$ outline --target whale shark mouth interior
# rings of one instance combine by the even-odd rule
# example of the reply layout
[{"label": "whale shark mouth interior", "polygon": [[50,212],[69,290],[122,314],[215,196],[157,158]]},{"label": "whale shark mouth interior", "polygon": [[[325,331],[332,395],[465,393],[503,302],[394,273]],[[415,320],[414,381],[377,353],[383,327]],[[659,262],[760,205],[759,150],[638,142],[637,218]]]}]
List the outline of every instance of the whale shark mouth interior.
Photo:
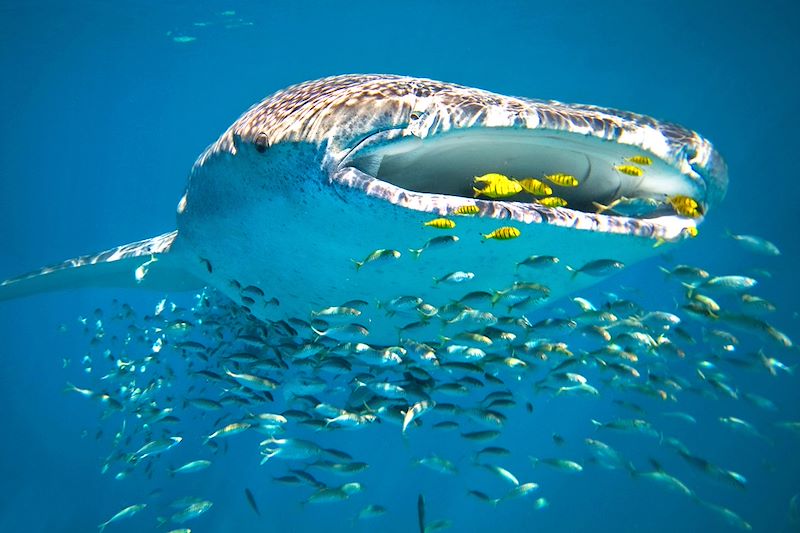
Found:
[{"label": "whale shark mouth interior", "polygon": [[[489,173],[499,173],[515,179],[536,178],[551,186],[554,195],[567,201],[567,209],[588,213],[597,213],[599,205],[607,205],[620,198],[652,198],[656,207],[639,214],[624,214],[629,217],[646,218],[676,216],[666,198],[682,194],[701,201],[706,196],[701,178],[687,176],[670,164],[637,147],[600,139],[591,136],[547,130],[529,130],[494,128],[482,128],[452,131],[422,138],[410,136],[388,139],[387,131],[375,134],[363,140],[348,156],[343,163],[379,180],[410,191],[474,199],[473,178]],[[617,169],[624,165],[634,165],[627,159],[634,156],[647,156],[653,161],[648,165],[635,165],[643,171],[641,176],[631,176]],[[558,173],[574,176],[578,181],[578,187],[565,187],[549,182],[543,177]],[[518,194],[493,201],[532,203],[535,197],[524,191]],[[480,195],[480,200],[493,200]]]}]

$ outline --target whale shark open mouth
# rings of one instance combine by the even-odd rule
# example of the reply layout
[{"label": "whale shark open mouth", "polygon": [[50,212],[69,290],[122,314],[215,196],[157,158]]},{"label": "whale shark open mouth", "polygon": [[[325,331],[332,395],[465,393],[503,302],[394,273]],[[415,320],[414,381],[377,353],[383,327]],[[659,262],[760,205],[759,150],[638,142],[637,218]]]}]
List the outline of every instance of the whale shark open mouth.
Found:
[{"label": "whale shark open mouth", "polygon": [[[678,197],[695,198],[704,214],[706,186],[700,175],[691,171],[687,173],[639,147],[573,133],[542,129],[470,128],[453,130],[422,138],[395,130],[375,133],[364,139],[343,158],[335,175],[335,180],[407,208],[447,215],[462,205],[477,205],[482,216],[513,219],[528,223],[543,222],[572,227],[617,233],[629,233],[665,239],[675,239],[694,230],[698,219],[678,215],[667,199]],[[548,185],[553,190],[551,195],[537,195],[524,191],[502,198],[476,197],[474,178],[494,172],[518,180],[534,178]],[[548,181],[545,177],[563,173],[576,179],[577,186],[564,186]],[[541,202],[543,196],[555,197],[566,202],[564,207],[549,207]]]}]

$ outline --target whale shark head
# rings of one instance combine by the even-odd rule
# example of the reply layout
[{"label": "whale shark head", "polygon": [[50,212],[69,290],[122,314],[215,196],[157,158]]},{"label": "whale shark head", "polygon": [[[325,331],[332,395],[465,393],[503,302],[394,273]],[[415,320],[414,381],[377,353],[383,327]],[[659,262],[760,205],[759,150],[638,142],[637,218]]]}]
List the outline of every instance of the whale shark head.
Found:
[{"label": "whale shark head", "polygon": [[[104,265],[103,283],[121,284],[120,275],[141,285],[162,288],[211,285],[244,307],[256,318],[313,320],[317,310],[359,301],[363,309],[357,324],[369,332],[363,340],[381,344],[394,342],[411,326],[423,337],[440,335],[449,318],[430,310],[450,309],[470,293],[505,295],[508,288],[531,282],[547,288],[546,295],[531,299],[494,297],[489,305],[494,314],[520,314],[601,279],[611,272],[583,266],[608,263],[628,264],[656,253],[658,244],[667,246],[698,233],[696,227],[725,194],[728,173],[724,161],[708,141],[690,130],[637,114],[603,108],[511,97],[471,88],[419,78],[385,75],[343,75],[300,84],[276,93],[252,107],[198,158],[190,174],[187,190],[178,206],[178,231],[70,262],[3,284],[4,297],[64,286],[90,284],[93,277],[85,268],[80,276],[64,273],[77,267]],[[563,174],[574,177],[578,186],[549,185],[566,206],[550,208],[526,193],[501,198],[475,197],[474,178],[493,172],[518,180]],[[557,256],[560,267],[527,271],[525,259],[535,255]],[[682,216],[669,200],[678,197],[696,201],[698,217]],[[387,308],[400,297],[431,306],[405,314]],[[436,217],[447,217],[456,225],[445,231],[424,224]],[[511,228],[517,238],[505,240],[491,238],[502,228]],[[469,208],[471,217],[457,216]]]},{"label": "whale shark head", "polygon": [[[220,153],[236,153],[236,143],[249,143],[264,151],[282,143],[307,143],[324,147],[322,166],[331,184],[357,188],[367,194],[410,209],[444,214],[466,198],[480,207],[482,216],[513,219],[528,223],[547,223],[602,232],[630,233],[656,238],[675,239],[696,222],[677,215],[663,199],[679,195],[695,198],[706,210],[723,199],[727,186],[727,168],[722,158],[707,140],[690,130],[641,115],[596,107],[509,97],[467,87],[416,78],[374,75],[333,77],[303,84],[281,91],[245,113],[199,160],[196,169]],[[558,191],[567,201],[567,207],[554,209],[532,202],[487,200],[473,201],[472,178],[491,172],[532,177],[555,173],[575,175],[582,186]],[[640,217],[597,216],[596,203],[608,204],[620,198],[649,198],[661,204]],[[640,176],[631,176],[617,170],[629,157],[646,156],[653,161]]]}]

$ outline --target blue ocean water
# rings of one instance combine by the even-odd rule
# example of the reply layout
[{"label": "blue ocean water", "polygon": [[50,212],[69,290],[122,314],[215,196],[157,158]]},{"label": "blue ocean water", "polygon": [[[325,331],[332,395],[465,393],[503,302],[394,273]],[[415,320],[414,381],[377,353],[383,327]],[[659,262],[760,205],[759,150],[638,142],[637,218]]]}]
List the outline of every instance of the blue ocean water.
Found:
[{"label": "blue ocean water", "polygon": [[[0,2],[0,101],[6,103],[0,127],[0,279],[47,264],[174,229],[174,209],[194,158],[252,103],[292,83],[338,73],[390,72],[445,80],[507,94],[594,104],[640,112],[693,128],[712,140],[728,161],[731,182],[727,197],[702,226],[700,235],[668,258],[723,274],[765,269],[756,292],[779,307],[769,321],[793,338],[799,337],[796,268],[800,255],[796,204],[800,189],[787,163],[793,160],[800,44],[793,23],[799,12],[794,2],[567,2],[557,5],[523,2],[412,2],[378,7],[372,2],[13,2]],[[394,425],[382,424],[357,432],[326,432],[317,439],[372,465],[359,479],[365,490],[342,503],[300,505],[312,491],[274,482],[288,467],[275,461],[259,467],[258,436],[234,435],[205,472],[171,478],[165,471],[201,455],[199,432],[208,430],[209,419],[182,419],[185,442],[154,463],[152,478],[140,470],[119,481],[101,471],[120,418],[101,419],[101,406],[62,389],[67,381],[90,383],[79,362],[90,349],[77,320],[116,299],[149,310],[161,296],[128,291],[80,290],[0,303],[2,439],[0,458],[0,531],[91,531],[127,505],[149,503],[139,515],[109,525],[107,531],[156,531],[158,517],[176,512],[166,504],[183,496],[199,496],[215,502],[211,511],[185,524],[195,531],[417,531],[417,495],[424,494],[428,520],[450,519],[453,531],[709,531],[736,530],[717,513],[678,493],[614,470],[587,467],[579,475],[531,465],[528,456],[585,459],[584,437],[603,438],[645,468],[651,456],[705,500],[732,510],[760,531],[796,531],[789,500],[800,491],[798,435],[773,426],[776,421],[800,420],[797,376],[727,368],[739,389],[770,397],[779,411],[763,411],[744,401],[684,394],[668,409],[653,401],[642,401],[646,418],[705,458],[747,477],[746,489],[724,485],[697,471],[655,439],[643,435],[599,436],[589,420],[633,415],[612,403],[613,394],[598,399],[533,397],[534,411],[513,410],[498,443],[516,452],[498,461],[525,481],[537,481],[550,506],[536,510],[532,497],[503,502],[495,508],[466,494],[469,488],[496,495],[507,489],[500,480],[468,466],[476,445],[452,434],[421,433],[407,443]],[[654,260],[629,268],[604,288],[639,287],[641,299],[661,308],[675,306]],[[765,236],[782,248],[780,257],[753,256],[725,236],[725,230]],[[449,477],[410,463],[431,450],[458,462],[463,472]],[[720,416],[738,416],[755,424],[768,439],[735,433],[717,421]],[[364,522],[352,519],[369,502],[386,506],[387,514]],[[693,413],[696,426],[659,416],[665,409]],[[795,368],[799,353],[775,350],[774,356]],[[191,386],[190,377],[170,377],[175,391]],[[261,515],[249,508],[244,488],[255,496]],[[552,433],[565,437],[564,446],[553,444]],[[587,293],[599,298],[603,286]]]}]

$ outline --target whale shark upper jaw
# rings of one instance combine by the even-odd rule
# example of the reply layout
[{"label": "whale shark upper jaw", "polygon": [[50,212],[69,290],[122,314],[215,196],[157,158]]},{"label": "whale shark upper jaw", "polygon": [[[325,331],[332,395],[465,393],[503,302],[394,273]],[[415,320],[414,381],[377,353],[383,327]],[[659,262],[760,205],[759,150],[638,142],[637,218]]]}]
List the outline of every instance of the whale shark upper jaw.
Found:
[{"label": "whale shark upper jaw", "polygon": [[[425,136],[410,127],[379,131],[362,139],[342,157],[331,178],[336,183],[360,189],[370,195],[407,208],[446,215],[463,204],[478,205],[482,217],[509,218],[528,223],[544,222],[576,228],[615,233],[625,233],[671,240],[687,234],[700,221],[678,216],[666,201],[667,197],[686,196],[696,199],[706,208],[706,180],[689,165],[683,169],[637,147],[575,133],[542,129],[500,128],[480,127],[457,129]],[[493,171],[516,179],[535,178],[542,180],[545,175],[562,173],[574,176],[579,181],[579,187],[561,187],[551,184],[553,195],[567,200],[567,207],[550,208],[535,202],[531,195],[524,192],[506,199],[474,198],[473,178]],[[598,205],[608,205],[620,198],[649,198],[657,203],[653,209],[637,215],[598,214]],[[649,157],[653,163],[641,166],[642,176],[632,176],[618,170],[619,166],[633,164],[626,160],[636,155]]]}]

